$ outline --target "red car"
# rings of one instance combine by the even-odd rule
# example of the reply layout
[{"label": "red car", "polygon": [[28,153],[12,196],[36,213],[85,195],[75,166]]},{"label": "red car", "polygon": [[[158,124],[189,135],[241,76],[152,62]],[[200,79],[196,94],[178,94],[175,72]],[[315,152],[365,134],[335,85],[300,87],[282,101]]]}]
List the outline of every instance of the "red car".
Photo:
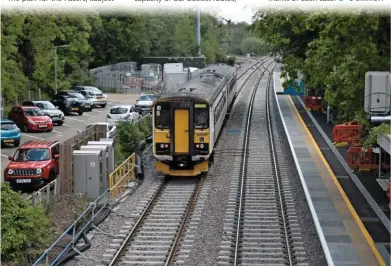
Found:
[{"label": "red car", "polygon": [[53,130],[53,124],[51,118],[43,113],[38,107],[26,106],[16,106],[11,109],[8,115],[8,119],[12,120],[21,130],[25,132],[32,131],[47,131],[49,132]]},{"label": "red car", "polygon": [[59,141],[28,141],[19,147],[13,156],[9,156],[10,162],[4,171],[4,181],[9,182],[12,187],[15,188],[20,186],[37,187],[45,185],[53,180],[57,177],[59,169]]}]

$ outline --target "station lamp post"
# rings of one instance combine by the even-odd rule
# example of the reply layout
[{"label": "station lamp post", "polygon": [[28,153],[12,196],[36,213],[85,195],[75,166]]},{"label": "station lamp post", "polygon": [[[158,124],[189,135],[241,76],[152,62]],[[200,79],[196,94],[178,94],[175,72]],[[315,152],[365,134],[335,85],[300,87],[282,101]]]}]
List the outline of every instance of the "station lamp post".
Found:
[{"label": "station lamp post", "polygon": [[57,95],[57,48],[63,48],[71,46],[69,45],[62,45],[58,46],[54,46],[55,55],[54,60],[54,71],[55,73],[54,72],[55,78],[55,92]]}]

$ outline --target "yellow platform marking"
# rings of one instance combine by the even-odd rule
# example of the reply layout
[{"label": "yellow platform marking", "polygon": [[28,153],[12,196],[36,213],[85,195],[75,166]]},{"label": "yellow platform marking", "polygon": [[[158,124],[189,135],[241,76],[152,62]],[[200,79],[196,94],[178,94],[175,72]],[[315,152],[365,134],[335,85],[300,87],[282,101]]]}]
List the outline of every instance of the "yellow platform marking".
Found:
[{"label": "yellow platform marking", "polygon": [[175,152],[178,153],[189,153],[189,110],[187,109],[176,109],[175,112],[175,119],[174,117],[175,125]]},{"label": "yellow platform marking", "polygon": [[[379,264],[379,265],[384,266],[386,265],[383,259],[379,253],[375,245],[373,240],[366,229],[358,215],[344,191],[330,167],[319,148],[313,137],[311,133],[305,124],[303,120],[295,106],[291,97],[288,97],[292,104],[291,109],[293,109],[298,118],[309,137],[318,154],[324,165],[328,171],[332,180],[340,193],[348,208],[350,212],[371,249]],[[350,236],[353,236],[352,243],[356,246],[358,251],[365,251],[365,247],[357,246],[357,241],[359,241],[359,235],[357,238],[352,229],[353,225],[348,222],[344,222],[345,227]],[[343,206],[337,206],[338,211],[341,215],[341,213]],[[369,254],[366,255],[368,256],[364,256],[364,259],[370,260]]]}]

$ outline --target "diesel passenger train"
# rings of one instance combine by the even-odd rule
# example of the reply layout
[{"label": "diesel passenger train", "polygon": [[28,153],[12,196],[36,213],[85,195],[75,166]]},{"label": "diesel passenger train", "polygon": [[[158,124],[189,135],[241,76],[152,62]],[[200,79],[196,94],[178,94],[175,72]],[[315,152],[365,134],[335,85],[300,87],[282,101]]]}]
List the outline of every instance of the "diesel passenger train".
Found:
[{"label": "diesel passenger train", "polygon": [[203,69],[199,74],[187,82],[174,89],[170,90],[167,94],[156,100],[153,106],[153,155],[157,160],[156,169],[163,174],[173,176],[195,176],[208,171],[211,161],[213,163],[214,147],[226,117],[236,97],[237,91],[237,73],[236,68],[225,64],[216,64]]}]

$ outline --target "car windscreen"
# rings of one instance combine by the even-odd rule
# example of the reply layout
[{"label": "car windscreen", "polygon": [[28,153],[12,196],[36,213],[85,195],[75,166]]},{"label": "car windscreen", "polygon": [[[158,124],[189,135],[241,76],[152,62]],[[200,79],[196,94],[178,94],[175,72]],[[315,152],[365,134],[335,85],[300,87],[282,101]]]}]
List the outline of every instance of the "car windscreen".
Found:
[{"label": "car windscreen", "polygon": [[48,102],[40,102],[36,103],[36,106],[43,110],[55,110],[57,109],[52,103]]},{"label": "car windscreen", "polygon": [[69,93],[70,96],[75,96],[77,98],[82,100],[86,100],[86,99],[82,94],[78,93]]},{"label": "car windscreen", "polygon": [[46,148],[29,148],[23,149],[24,148],[17,150],[17,151],[14,156],[13,160],[17,162],[34,161],[43,161],[50,160],[50,154],[48,149]]},{"label": "car windscreen", "polygon": [[142,95],[141,97],[140,95],[139,101],[154,101],[156,98],[154,96],[146,95]]},{"label": "car windscreen", "polygon": [[1,130],[12,130],[17,128],[17,127],[14,123],[8,122],[1,122]]},{"label": "car windscreen", "polygon": [[114,108],[113,107],[110,111],[110,114],[126,114],[128,112],[128,108],[118,107]]},{"label": "car windscreen", "polygon": [[26,117],[27,116],[44,116],[44,114],[40,109],[36,108],[32,109],[34,108],[29,109],[31,108],[26,108],[24,109],[23,110],[23,111]]}]

